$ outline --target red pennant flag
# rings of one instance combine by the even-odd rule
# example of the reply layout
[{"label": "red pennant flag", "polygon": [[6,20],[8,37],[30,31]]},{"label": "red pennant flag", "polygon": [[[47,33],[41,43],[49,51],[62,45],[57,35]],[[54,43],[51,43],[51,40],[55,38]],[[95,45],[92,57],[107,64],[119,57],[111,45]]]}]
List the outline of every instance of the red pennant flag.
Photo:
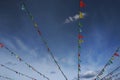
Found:
[{"label": "red pennant flag", "polygon": [[83,36],[79,34],[78,37],[80,39],[84,38],[83,37]]},{"label": "red pennant flag", "polygon": [[4,46],[1,42],[0,44],[0,48],[4,47]]},{"label": "red pennant flag", "polygon": [[86,6],[84,2],[81,0],[80,3],[80,7],[82,8]]},{"label": "red pennant flag", "polygon": [[119,54],[118,53],[114,53],[114,56],[119,56]]}]

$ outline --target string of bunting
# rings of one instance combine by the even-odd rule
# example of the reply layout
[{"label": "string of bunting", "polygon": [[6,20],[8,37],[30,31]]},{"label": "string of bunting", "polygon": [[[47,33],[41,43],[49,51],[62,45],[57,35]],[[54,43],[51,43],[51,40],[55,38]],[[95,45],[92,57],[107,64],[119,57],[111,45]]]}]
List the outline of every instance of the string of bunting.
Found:
[{"label": "string of bunting", "polygon": [[118,77],[120,74],[120,73],[118,73],[112,76],[113,77]]},{"label": "string of bunting", "polygon": [[100,79],[100,76],[104,74],[102,73],[104,73],[106,68],[112,64],[113,64],[113,59],[114,61],[115,57],[120,57],[120,55],[118,53],[120,48],[117,48],[117,49],[110,59],[108,61],[100,72],[99,72],[97,76],[94,80]]},{"label": "string of bunting", "polygon": [[15,56],[18,61],[23,62],[26,66],[27,64],[27,67],[31,68],[33,71],[37,73],[44,78],[48,80],[51,80],[49,78],[40,72],[36,70],[33,66],[24,61],[21,57],[12,51],[7,47],[3,44],[1,42],[0,44],[0,48],[4,48],[3,47],[9,52],[10,52],[11,55]]},{"label": "string of bunting", "polygon": [[120,76],[119,78],[115,79],[116,80],[120,80]]},{"label": "string of bunting", "polygon": [[38,33],[46,47],[48,52],[50,53],[50,55],[57,66],[61,73],[64,77],[66,80],[68,80],[66,76],[62,70],[60,66],[54,56],[51,50],[48,46],[47,42],[46,41],[42,35],[42,34],[38,26],[38,24],[34,19],[34,18],[30,12],[29,11],[27,7],[26,6],[26,5],[23,0],[20,0],[22,5],[22,8],[21,9],[26,12],[29,17],[32,21],[34,25],[34,27]]},{"label": "string of bunting", "polygon": [[14,79],[4,76],[0,75],[0,78],[3,78],[9,80],[14,80]]},{"label": "string of bunting", "polygon": [[114,77],[119,75],[120,74],[113,75],[114,73],[115,72],[120,69],[120,66],[118,66],[118,67],[109,73],[100,80],[106,80],[106,78],[110,76],[110,78]]},{"label": "string of bunting", "polygon": [[5,68],[11,71],[16,73],[17,74],[28,78],[32,80],[38,80],[25,74],[19,72],[8,67],[2,64],[0,64],[0,66]]},{"label": "string of bunting", "polygon": [[[83,24],[82,26],[81,21],[79,21],[78,27],[79,25],[78,30],[78,80],[80,80],[80,75],[81,67],[80,63],[81,63],[80,55],[81,49],[81,45],[84,41],[83,38],[84,38],[82,34],[82,30]],[[79,5],[80,9],[84,9],[86,5],[83,0],[80,0],[80,1]],[[84,12],[83,12],[80,10],[79,14],[79,18],[80,20],[84,18],[85,16]]]},{"label": "string of bunting", "polygon": [[113,75],[108,78],[102,79],[105,80],[112,80],[114,78],[114,80],[120,80],[120,78],[115,79],[117,77],[120,75],[120,73],[116,73],[118,74]]}]

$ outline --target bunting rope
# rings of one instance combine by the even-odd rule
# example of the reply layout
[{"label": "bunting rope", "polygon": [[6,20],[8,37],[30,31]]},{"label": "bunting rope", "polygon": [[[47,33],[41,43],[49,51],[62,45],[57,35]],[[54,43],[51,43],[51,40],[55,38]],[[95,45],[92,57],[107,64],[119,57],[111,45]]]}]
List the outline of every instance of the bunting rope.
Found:
[{"label": "bunting rope", "polygon": [[[81,23],[81,21],[79,21],[78,32],[78,80],[80,80],[80,75],[81,67],[80,63],[81,63],[80,55],[81,49],[81,44],[84,42],[83,37],[81,34],[82,32],[81,26],[82,28],[83,26]],[[82,1],[84,0],[80,0],[80,4],[78,5],[80,5],[80,9],[86,8],[84,7],[86,6],[85,3]],[[84,18],[85,14],[84,16],[84,13],[80,10],[79,16],[80,20]]]},{"label": "bunting rope", "polygon": [[120,73],[118,73],[112,76],[113,77],[118,77],[120,74]]},{"label": "bunting rope", "polygon": [[3,78],[9,80],[14,80],[14,79],[4,76],[0,75],[0,78]]},{"label": "bunting rope", "polygon": [[16,73],[17,74],[28,78],[32,80],[38,80],[25,74],[19,72],[8,67],[2,64],[0,64],[0,66],[5,68],[11,71]]},{"label": "bunting rope", "polygon": [[48,80],[51,80],[49,78],[40,72],[36,70],[33,66],[24,61],[21,57],[12,51],[7,47],[1,43],[0,44],[1,49],[3,47],[9,52],[10,52],[11,55],[15,56],[18,61],[23,62],[26,66],[27,64],[27,67],[31,68],[33,71],[37,73],[44,78]]},{"label": "bunting rope", "polygon": [[26,5],[23,0],[20,0],[22,4],[22,10],[25,11],[30,18],[34,25],[34,27],[38,33],[46,47],[48,52],[50,53],[50,55],[54,62],[57,66],[59,70],[66,80],[68,80],[65,74],[62,70],[60,66],[54,56],[51,50],[48,46],[47,42],[46,41],[42,35],[42,34],[38,26],[38,24],[34,19],[34,18],[30,12],[29,11],[27,7],[26,6]]},{"label": "bunting rope", "polygon": [[115,79],[116,80],[120,80],[120,76],[119,78]]},{"label": "bunting rope", "polygon": [[[117,71],[119,68],[120,70],[120,66],[118,66],[118,67],[109,73],[100,80],[106,80],[106,76],[107,77],[113,75],[113,73]],[[118,75],[118,74],[117,73],[117,75]],[[114,76],[112,76],[112,77],[113,77]]]},{"label": "bunting rope", "polygon": [[119,57],[119,54],[118,53],[120,48],[117,48],[117,49],[110,59],[108,61],[103,68],[98,74],[96,78],[93,80],[100,79],[100,76],[103,75],[104,72],[107,67],[108,66],[112,64],[115,57]]}]

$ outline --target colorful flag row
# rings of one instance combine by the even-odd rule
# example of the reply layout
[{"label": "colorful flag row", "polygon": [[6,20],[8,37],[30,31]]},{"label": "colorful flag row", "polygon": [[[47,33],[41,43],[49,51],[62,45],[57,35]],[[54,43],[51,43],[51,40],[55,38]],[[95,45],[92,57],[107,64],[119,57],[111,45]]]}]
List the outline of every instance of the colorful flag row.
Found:
[{"label": "colorful flag row", "polygon": [[95,79],[95,80],[100,77],[100,76],[104,74],[105,70],[109,65],[113,64],[113,62],[115,58],[120,56],[119,53],[118,53],[120,48],[119,47],[108,61],[104,67],[100,72]]},{"label": "colorful flag row", "polygon": [[0,78],[3,78],[9,80],[14,80],[14,79],[4,76],[0,75]]},{"label": "colorful flag row", "polygon": [[27,8],[26,5],[23,0],[20,1],[22,1],[22,5],[21,9],[26,12],[32,21],[32,22],[34,26],[34,27],[38,33],[46,47],[46,48],[50,54],[50,55],[57,66],[59,70],[66,80],[68,80],[66,76],[62,70],[60,66],[54,56],[52,52],[51,51],[51,50],[48,46],[47,42],[46,41],[42,35],[42,34],[38,26],[38,23],[37,23],[32,15]]},{"label": "colorful flag row", "polygon": [[119,77],[120,73],[118,73],[112,76],[113,77]]},{"label": "colorful flag row", "polygon": [[11,71],[16,73],[17,74],[28,78],[32,80],[38,80],[34,78],[22,73],[12,69],[2,64],[0,64],[0,66],[5,68]]},{"label": "colorful flag row", "polygon": [[[84,41],[83,38],[84,38],[82,34],[82,29],[83,25],[82,25],[81,21],[79,21],[78,26],[79,26],[78,29],[78,80],[80,80],[80,77],[81,65],[80,66],[81,60],[80,56],[81,50],[81,45]],[[80,4],[79,4],[80,6],[80,10],[85,8],[86,6],[86,5],[83,0],[80,0]],[[79,20],[84,19],[86,14],[84,12],[80,11],[79,14],[79,19],[81,19]]]},{"label": "colorful flag row", "polygon": [[26,66],[27,64],[27,67],[31,68],[33,71],[37,73],[41,76],[47,79],[47,80],[51,80],[49,78],[40,72],[38,71],[32,66],[26,62],[18,55],[12,51],[10,49],[1,43],[0,44],[1,45],[3,45],[1,48],[3,48],[3,47],[8,51],[9,51],[11,55],[15,56],[18,61],[23,62]]},{"label": "colorful flag row", "polygon": [[[113,74],[120,69],[120,66],[119,66],[116,68],[105,76],[100,80],[104,80],[111,77],[115,77],[114,76]],[[120,74],[115,74],[118,75]]]}]

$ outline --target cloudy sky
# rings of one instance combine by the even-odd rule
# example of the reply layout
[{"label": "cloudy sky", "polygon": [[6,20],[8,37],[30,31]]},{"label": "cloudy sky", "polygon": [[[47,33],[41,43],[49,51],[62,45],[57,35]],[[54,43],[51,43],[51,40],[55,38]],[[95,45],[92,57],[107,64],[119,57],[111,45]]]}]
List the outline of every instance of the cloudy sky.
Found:
[{"label": "cloudy sky", "polygon": [[[76,80],[77,76],[77,52],[78,48],[77,43],[77,36],[78,32],[77,31],[78,26],[79,0],[24,0],[29,10],[33,15],[35,19],[38,24],[41,31],[56,59],[60,65],[64,73],[65,73],[69,80]],[[120,46],[120,15],[119,17],[120,11],[119,6],[120,0],[83,0],[86,4],[85,13],[85,17],[83,21],[82,20],[83,28],[82,27],[83,32],[82,33],[84,37],[84,43],[82,44],[81,53],[81,80],[89,80],[93,79],[96,75],[103,67],[109,59],[116,49],[116,48]],[[44,44],[39,36],[33,27],[33,25],[31,21],[24,11],[21,10],[20,0],[0,0],[0,41],[10,49],[19,55],[27,62],[33,66],[40,72],[44,74],[50,78],[50,80],[65,80],[50,56]],[[33,71],[24,64],[24,63],[17,61],[15,57],[10,55],[8,51],[1,47],[0,52],[0,64],[3,64],[11,68],[28,75],[34,77],[38,80],[47,80],[38,74]],[[0,67],[0,75],[7,76],[15,80],[29,80],[28,78],[21,76],[2,67]],[[104,75],[106,74],[117,67],[120,62],[120,58],[116,58],[111,66],[107,68],[107,69]],[[1,80],[5,80],[2,78],[0,78]]]}]

